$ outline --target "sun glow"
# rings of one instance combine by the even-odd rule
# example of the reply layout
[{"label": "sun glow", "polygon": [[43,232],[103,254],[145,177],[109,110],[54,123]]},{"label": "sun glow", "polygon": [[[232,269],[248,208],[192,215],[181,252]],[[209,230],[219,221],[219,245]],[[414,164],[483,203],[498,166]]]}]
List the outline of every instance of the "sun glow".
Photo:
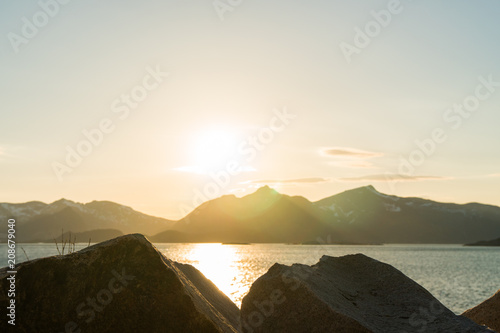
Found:
[{"label": "sun glow", "polygon": [[217,170],[224,166],[235,156],[238,142],[235,134],[227,130],[216,129],[214,130],[206,131],[198,135],[193,145],[192,153],[192,157],[194,165],[197,170],[207,172]]}]

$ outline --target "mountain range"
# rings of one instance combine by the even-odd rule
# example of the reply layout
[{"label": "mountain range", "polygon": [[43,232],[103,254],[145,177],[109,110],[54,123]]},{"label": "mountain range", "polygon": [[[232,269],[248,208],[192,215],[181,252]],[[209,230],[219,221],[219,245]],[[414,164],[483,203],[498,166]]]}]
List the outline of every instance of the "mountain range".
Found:
[{"label": "mountain range", "polygon": [[[53,242],[55,238],[60,237],[63,233],[69,237],[69,232],[73,233],[71,239],[77,236],[77,242],[86,242],[90,239],[97,242],[118,236],[122,234],[135,233],[142,233],[148,235],[154,234],[171,227],[174,222],[166,219],[150,216],[136,211],[129,207],[107,201],[94,201],[86,204],[78,203],[65,199],[61,199],[50,204],[34,201],[20,204],[0,203],[0,218],[4,221],[10,218],[16,218],[16,241],[21,242]],[[0,232],[5,233],[7,229],[2,226]]]},{"label": "mountain range", "polygon": [[322,244],[326,243],[347,244],[412,243],[452,243],[461,244],[475,242],[500,235],[500,207],[476,203],[462,204],[442,203],[419,198],[404,198],[380,193],[372,186],[360,187],[314,202],[300,196],[289,196],[280,193],[265,185],[253,193],[241,198],[229,194],[203,203],[181,220],[173,221],[140,213],[129,207],[106,201],[96,201],[86,204],[82,204],[63,199],[50,204],[31,202],[20,204],[0,203],[0,219],[15,217],[17,222],[16,238],[25,242],[49,241],[61,236],[62,229],[77,237],[77,241],[86,242],[89,238],[97,241],[122,233],[138,232],[147,235],[154,242],[215,242],[238,243],[297,243]]}]

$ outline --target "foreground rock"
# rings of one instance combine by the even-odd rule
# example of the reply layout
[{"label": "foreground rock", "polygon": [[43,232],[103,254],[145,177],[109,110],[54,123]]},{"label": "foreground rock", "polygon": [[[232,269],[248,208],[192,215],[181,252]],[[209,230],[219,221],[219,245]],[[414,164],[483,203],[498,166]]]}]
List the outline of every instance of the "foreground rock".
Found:
[{"label": "foreground rock", "polygon": [[[121,237],[93,246],[72,254],[39,259],[24,263],[17,268],[16,281],[16,332],[238,332],[239,310],[233,303],[196,269],[187,265],[181,265],[164,258],[144,236],[136,234]],[[9,287],[6,269],[1,269],[0,306],[3,310],[8,307],[7,291]],[[3,327],[4,317],[1,321]]]},{"label": "foreground rock", "polygon": [[378,333],[431,332],[492,332],[464,317],[456,315],[444,306],[425,289],[393,267],[359,254],[336,258],[323,256],[318,264],[312,266],[298,265],[287,266],[276,264],[253,284],[248,294],[243,300],[241,310],[241,324],[244,332],[335,332],[356,333],[373,332]]},{"label": "foreground rock", "polygon": [[477,306],[464,312],[463,316],[467,317],[479,324],[485,325],[494,330],[500,332],[500,289],[495,295],[483,302]]}]

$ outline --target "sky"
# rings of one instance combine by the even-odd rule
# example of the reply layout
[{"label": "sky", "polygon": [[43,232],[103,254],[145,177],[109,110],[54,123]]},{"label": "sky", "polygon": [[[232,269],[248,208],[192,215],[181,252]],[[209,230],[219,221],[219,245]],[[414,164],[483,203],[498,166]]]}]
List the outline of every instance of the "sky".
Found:
[{"label": "sky", "polygon": [[500,43],[500,3],[496,1],[378,1],[286,0],[144,1],[11,0],[0,3],[0,80],[1,102],[0,125],[0,202],[53,201],[64,198],[79,202],[107,200],[127,205],[145,213],[178,220],[202,202],[226,194],[245,195],[266,184],[287,195],[300,195],[314,201],[346,190],[371,184],[382,193],[459,203],[478,202],[500,206]]}]

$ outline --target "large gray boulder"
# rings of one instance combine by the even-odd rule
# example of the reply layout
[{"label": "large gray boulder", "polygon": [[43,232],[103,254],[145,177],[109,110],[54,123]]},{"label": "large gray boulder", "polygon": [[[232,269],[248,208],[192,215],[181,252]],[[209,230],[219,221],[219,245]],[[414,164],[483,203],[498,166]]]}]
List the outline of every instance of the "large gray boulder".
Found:
[{"label": "large gray boulder", "polygon": [[385,333],[424,332],[428,333],[457,332],[492,332],[468,319],[454,314],[422,287],[399,271],[391,266],[360,254],[341,257],[323,256],[317,264],[310,266],[296,264],[289,266],[276,264],[253,284],[249,292],[242,301],[241,314],[242,332],[329,332],[362,333],[366,332]]},{"label": "large gray boulder", "polygon": [[462,315],[473,320],[475,322],[481,325],[485,325],[494,330],[500,332],[500,289],[494,295],[480,304],[475,307],[465,311]]},{"label": "large gray boulder", "polygon": [[[68,255],[50,257],[22,263],[16,269],[16,326],[12,327],[5,322],[6,316],[0,320],[3,326],[0,331],[7,332],[4,328],[14,328],[15,332],[196,332],[237,332],[239,324],[239,310],[233,303],[194,267],[178,264],[166,258],[142,235],[135,234],[120,237]],[[0,308],[6,309],[9,301],[7,292],[10,286],[7,269],[0,269]]]}]

